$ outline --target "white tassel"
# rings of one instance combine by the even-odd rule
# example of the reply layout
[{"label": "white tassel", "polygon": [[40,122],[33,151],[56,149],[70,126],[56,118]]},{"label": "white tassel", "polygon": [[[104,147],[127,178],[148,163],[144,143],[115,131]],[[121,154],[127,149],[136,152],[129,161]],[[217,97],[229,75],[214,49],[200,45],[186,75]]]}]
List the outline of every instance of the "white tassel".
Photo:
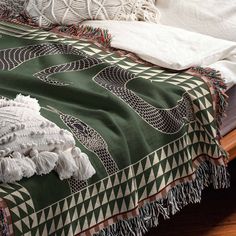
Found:
[{"label": "white tassel", "polygon": [[64,152],[59,152],[58,159],[58,161],[55,169],[57,172],[61,180],[70,178],[74,175],[73,174],[77,169],[77,167],[75,161],[72,156],[70,151],[66,151]]},{"label": "white tassel", "polygon": [[47,174],[51,172],[54,168],[55,167],[58,160],[58,154],[53,152],[44,151],[39,153],[37,150],[31,150],[30,155],[33,162],[35,163],[36,167],[36,172],[38,175]]},{"label": "white tassel", "polygon": [[73,176],[78,179],[81,180],[85,180],[93,176],[96,172],[94,168],[89,160],[88,156],[84,153],[82,153],[80,149],[77,147],[76,147],[72,149],[72,154],[74,158],[75,162],[77,166],[77,170],[75,172]]},{"label": "white tassel", "polygon": [[22,157],[22,166],[23,176],[28,178],[32,176],[36,173],[36,166],[35,164],[30,158],[26,157]]},{"label": "white tassel", "polygon": [[21,168],[18,164],[16,160],[16,159],[8,157],[4,157],[6,158],[0,158],[0,181],[1,181],[5,183],[13,183],[13,182],[21,180],[23,177],[23,173]]},{"label": "white tassel", "polygon": [[18,152],[14,152],[12,155],[12,156],[16,161],[21,168],[23,173],[23,177],[27,177],[28,178],[32,176],[36,173],[36,166],[35,164],[30,158],[23,156]]}]

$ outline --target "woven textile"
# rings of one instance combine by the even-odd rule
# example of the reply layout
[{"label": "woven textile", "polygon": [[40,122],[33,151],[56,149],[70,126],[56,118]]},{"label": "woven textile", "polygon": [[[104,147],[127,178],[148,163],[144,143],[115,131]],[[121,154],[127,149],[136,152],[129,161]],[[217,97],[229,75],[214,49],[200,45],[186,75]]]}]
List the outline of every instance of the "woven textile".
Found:
[{"label": "woven textile", "polygon": [[159,22],[159,13],[157,9],[152,0],[95,0],[30,0],[27,7],[27,11],[34,21],[38,22],[39,26],[48,26],[52,24],[67,24],[65,25],[76,24],[84,20],[90,19],[109,20],[144,20],[154,22]]},{"label": "woven textile", "polygon": [[0,47],[0,96],[10,99],[20,92],[36,98],[41,106],[41,113],[46,119],[71,132],[76,140],[76,146],[88,155],[92,164],[96,170],[96,174],[85,182],[72,178],[61,182],[54,172],[40,177],[36,176],[23,180],[16,184],[0,184],[0,196],[2,225],[9,235],[21,236],[26,235],[36,236],[40,235],[79,236],[143,235],[150,228],[158,225],[160,217],[168,218],[189,203],[195,203],[201,201],[201,191],[211,183],[215,188],[225,188],[230,184],[224,161],[227,155],[216,139],[218,128],[218,117],[224,109],[223,85],[221,79],[211,70],[197,68],[184,72],[172,71],[149,65],[139,64],[123,56],[117,55],[89,42],[56,35],[51,32],[0,21],[0,34],[2,35]]}]

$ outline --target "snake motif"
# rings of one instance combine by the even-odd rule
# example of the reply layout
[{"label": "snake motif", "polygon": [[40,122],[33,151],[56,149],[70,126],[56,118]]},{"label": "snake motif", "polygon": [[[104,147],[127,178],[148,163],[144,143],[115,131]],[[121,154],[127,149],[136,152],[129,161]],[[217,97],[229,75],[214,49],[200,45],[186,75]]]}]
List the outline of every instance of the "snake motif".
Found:
[{"label": "snake motif", "polygon": [[70,115],[62,113],[62,112],[55,109],[49,107],[49,110],[58,114],[63,122],[68,126],[71,131],[81,144],[90,151],[96,154],[100,160],[109,175],[116,173],[119,169],[116,163],[113,159],[108,149],[108,146],[106,142],[100,134],[94,129],[84,122],[80,120],[80,119]]},{"label": "snake motif", "polygon": [[[96,75],[93,79],[95,83],[109,91],[122,100],[127,104],[147,123],[154,128],[163,133],[172,134],[178,132],[184,125],[186,121],[189,122],[194,120],[194,113],[191,99],[188,93],[186,91],[182,96],[182,98],[178,101],[176,106],[164,109],[155,107],[144,100],[136,94],[127,88],[127,83],[136,78],[136,75],[116,65],[112,65],[105,68]],[[46,83],[59,86],[66,86],[66,83],[50,79],[52,75],[57,73],[79,71],[101,64],[103,61],[99,59],[90,57],[82,51],[70,45],[51,43],[46,44],[32,45],[24,47],[6,49],[0,51],[0,69],[5,70],[12,70],[22,63],[41,56],[60,54],[70,54],[82,56],[79,60],[49,67],[34,74],[34,76]],[[84,124],[80,123],[81,127],[85,128]],[[103,151],[106,152],[106,147]],[[104,153],[103,155],[109,155]]]}]

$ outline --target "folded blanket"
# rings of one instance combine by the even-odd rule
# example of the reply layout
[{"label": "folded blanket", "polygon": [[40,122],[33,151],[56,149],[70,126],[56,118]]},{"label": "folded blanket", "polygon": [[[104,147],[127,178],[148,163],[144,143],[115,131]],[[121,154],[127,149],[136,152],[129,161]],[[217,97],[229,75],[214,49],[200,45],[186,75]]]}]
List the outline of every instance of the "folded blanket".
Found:
[{"label": "folded blanket", "polygon": [[81,152],[79,148],[75,146],[75,141],[72,134],[68,131],[60,128],[52,122],[48,120],[40,115],[40,107],[36,99],[20,95],[19,95],[13,100],[0,99],[0,181],[5,182],[12,182],[17,181],[25,177],[30,177],[36,173],[37,175],[47,174],[54,169],[56,170],[59,175],[60,179],[70,178],[72,176],[81,180],[85,180],[93,175],[95,171],[86,154]]}]

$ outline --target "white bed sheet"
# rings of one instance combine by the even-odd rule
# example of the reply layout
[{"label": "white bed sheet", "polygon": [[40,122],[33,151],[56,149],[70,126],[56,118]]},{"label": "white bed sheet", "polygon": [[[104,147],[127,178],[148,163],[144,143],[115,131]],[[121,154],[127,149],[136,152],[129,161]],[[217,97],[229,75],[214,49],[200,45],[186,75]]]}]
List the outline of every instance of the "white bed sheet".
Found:
[{"label": "white bed sheet", "polygon": [[167,25],[177,27],[191,31],[197,32],[215,37],[224,39],[236,42],[236,0],[204,0],[156,0],[156,5],[159,10],[161,14],[160,23]]},{"label": "white bed sheet", "polygon": [[178,70],[182,70],[194,66],[212,67],[222,72],[222,74],[228,87],[230,87],[236,84],[236,42],[219,39],[201,34],[177,28],[159,24],[154,24],[145,22],[133,21],[86,21],[82,24],[101,28],[108,29],[112,36],[111,46],[115,48],[126,50],[134,53],[144,60],[163,67]]}]

